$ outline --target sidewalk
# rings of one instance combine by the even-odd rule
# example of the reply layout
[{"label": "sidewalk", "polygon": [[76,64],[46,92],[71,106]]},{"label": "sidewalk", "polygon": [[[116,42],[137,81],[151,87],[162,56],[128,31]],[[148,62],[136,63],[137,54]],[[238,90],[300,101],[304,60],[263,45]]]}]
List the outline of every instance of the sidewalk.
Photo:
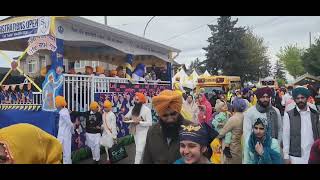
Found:
[{"label": "sidewalk", "polygon": [[[133,144],[135,143],[131,144],[127,146],[125,146],[128,156],[128,157],[114,164],[134,164],[135,154],[135,144]],[[76,164],[94,164],[93,160],[91,158],[89,159],[83,160]],[[105,164],[106,160],[106,154],[102,154],[100,160],[100,164]]]}]

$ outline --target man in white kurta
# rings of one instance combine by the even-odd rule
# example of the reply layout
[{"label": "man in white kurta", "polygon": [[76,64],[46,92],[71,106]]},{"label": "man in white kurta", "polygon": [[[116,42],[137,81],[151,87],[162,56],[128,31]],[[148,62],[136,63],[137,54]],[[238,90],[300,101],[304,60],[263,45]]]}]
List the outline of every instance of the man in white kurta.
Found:
[{"label": "man in white kurta", "polygon": [[[145,105],[146,101],[146,97],[141,93],[136,93],[135,100],[135,106],[126,114],[125,119],[128,120],[133,120],[134,122],[130,124],[131,133],[133,134],[136,146],[135,164],[140,164],[141,160],[143,156],[143,152],[145,147],[147,134],[149,127],[152,126],[152,118],[151,109],[149,108]],[[136,108],[138,107],[138,106],[142,108]],[[140,112],[138,112],[139,110],[140,109]]]},{"label": "man in white kurta", "polygon": [[62,143],[63,147],[63,164],[72,164],[71,155],[71,146],[72,134],[74,130],[74,125],[71,120],[70,116],[69,111],[66,107],[65,109],[66,103],[63,97],[59,96],[56,99],[56,107],[58,108],[59,112],[59,122],[58,137],[57,135],[58,140]]},{"label": "man in white kurta", "polygon": [[[319,137],[319,116],[317,116],[317,110],[308,105],[307,102],[308,93],[307,89],[302,89],[301,86],[298,92],[297,89],[294,89],[293,94],[296,106],[295,105],[295,109],[292,109],[284,114],[283,123],[283,151],[284,155],[285,163],[290,164],[308,164],[311,148],[314,142],[314,137]],[[300,132],[298,128],[300,134],[301,148],[301,157],[292,155],[290,148],[290,143],[294,143],[293,140],[296,137],[290,133],[292,132],[290,128],[291,124],[298,121],[293,121],[296,116],[291,115],[295,112],[296,115],[300,114],[301,121],[301,126]],[[294,125],[296,126],[296,122]]]},{"label": "man in white kurta", "polygon": [[108,149],[112,147],[115,142],[117,138],[117,132],[116,117],[114,113],[112,111],[112,104],[110,101],[106,100],[104,103],[104,106],[105,110],[102,117],[103,119],[103,133],[102,138],[104,138],[104,136],[108,136],[108,138],[107,139],[111,142],[108,142],[109,145],[105,147],[107,158],[108,163],[110,163],[109,159],[108,150]]}]

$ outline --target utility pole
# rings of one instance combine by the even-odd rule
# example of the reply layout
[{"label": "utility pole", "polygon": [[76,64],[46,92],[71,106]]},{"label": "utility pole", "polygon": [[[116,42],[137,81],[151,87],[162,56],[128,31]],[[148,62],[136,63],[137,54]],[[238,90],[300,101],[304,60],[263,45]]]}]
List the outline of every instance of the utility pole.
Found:
[{"label": "utility pole", "polygon": [[311,48],[311,32],[309,32],[309,48]]},{"label": "utility pole", "polygon": [[107,16],[104,16],[105,25],[109,25],[107,23]]}]

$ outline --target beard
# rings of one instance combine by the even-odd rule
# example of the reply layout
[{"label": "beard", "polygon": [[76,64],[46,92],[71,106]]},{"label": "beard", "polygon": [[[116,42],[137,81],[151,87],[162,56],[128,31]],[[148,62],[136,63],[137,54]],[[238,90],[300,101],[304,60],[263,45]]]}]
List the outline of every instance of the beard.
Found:
[{"label": "beard", "polygon": [[160,118],[159,122],[162,130],[162,132],[165,138],[178,139],[179,135],[179,132],[181,124],[181,120],[179,117],[178,120],[175,122],[171,123],[167,123],[163,122]]},{"label": "beard", "polygon": [[259,101],[258,100],[258,104],[263,107],[266,108],[270,105],[270,102],[266,101],[263,102]]},{"label": "beard", "polygon": [[305,102],[299,102],[297,103],[296,103],[299,109],[304,109],[306,107],[307,103]]},{"label": "beard", "polygon": [[132,115],[137,117],[141,114],[140,113],[142,107],[142,103],[136,103],[135,101],[135,104],[132,110]]}]

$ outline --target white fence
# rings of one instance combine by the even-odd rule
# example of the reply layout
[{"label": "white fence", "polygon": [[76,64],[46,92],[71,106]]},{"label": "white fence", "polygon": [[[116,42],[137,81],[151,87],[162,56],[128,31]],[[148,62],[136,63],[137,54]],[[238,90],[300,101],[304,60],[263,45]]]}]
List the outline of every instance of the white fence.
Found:
[{"label": "white fence", "polygon": [[42,93],[38,92],[33,92],[33,100],[32,104],[35,105],[42,105]]},{"label": "white fence", "polygon": [[[125,78],[119,78],[103,77],[83,75],[78,75],[64,74],[63,90],[63,94],[67,102],[68,106],[67,108],[72,111],[88,111],[90,103],[93,101],[96,93],[106,93],[110,92],[109,87],[110,83],[122,83],[145,84],[171,84],[167,81],[148,81],[147,83],[129,82],[129,80]],[[38,92],[33,92],[33,100],[31,104],[25,104],[28,105],[38,105],[36,106],[42,105],[42,93]]]},{"label": "white fence", "polygon": [[118,78],[104,77],[94,76],[82,75],[78,75],[64,74],[64,96],[68,103],[68,109],[72,111],[88,111],[89,109],[90,102],[94,101],[95,93],[106,93],[110,92],[109,87],[110,83],[122,83],[145,84],[170,84],[170,81],[148,81],[147,83],[143,83],[129,82],[129,80],[125,78]]}]

